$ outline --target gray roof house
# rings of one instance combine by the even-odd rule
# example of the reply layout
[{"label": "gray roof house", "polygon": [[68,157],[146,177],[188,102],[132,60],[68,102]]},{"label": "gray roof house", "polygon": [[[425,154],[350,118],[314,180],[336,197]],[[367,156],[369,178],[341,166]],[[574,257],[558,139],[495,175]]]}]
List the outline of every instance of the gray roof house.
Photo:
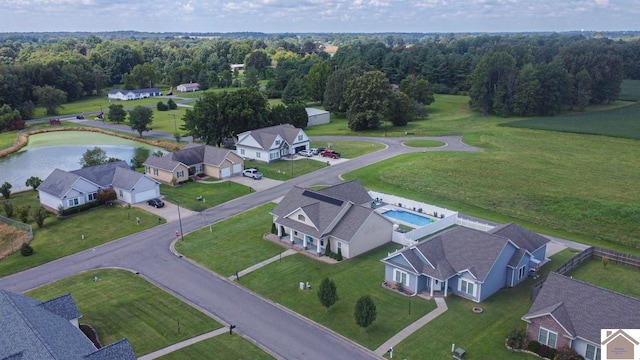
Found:
[{"label": "gray roof house", "polygon": [[158,96],[162,95],[161,91],[157,88],[145,88],[143,89],[128,90],[118,89],[114,89],[108,92],[108,100],[131,100],[140,99]]},{"label": "gray roof house", "polygon": [[201,175],[210,176],[218,179],[227,178],[233,175],[240,174],[244,169],[244,160],[232,151],[228,149],[205,145],[190,143],[185,148],[165,155],[161,157],[151,155],[144,163],[146,175],[158,181],[168,184],[183,182],[187,180],[193,175]]},{"label": "gray roof house", "polygon": [[131,204],[145,201],[160,195],[158,182],[130,169],[126,162],[121,161],[84,168],[68,172],[56,168],[42,183],[38,188],[40,204],[55,211],[61,206],[65,209],[96,201],[98,191],[111,188],[115,190],[119,200]]},{"label": "gray roof house", "polygon": [[237,136],[236,147],[235,153],[245,159],[256,160],[266,162],[276,161],[287,156],[295,154],[300,151],[309,149],[310,140],[304,131],[289,124],[284,124],[243,132]]},{"label": "gray roof house", "polygon": [[601,329],[636,329],[640,324],[640,299],[621,294],[552,272],[545,280],[528,313],[521,318],[527,322],[527,340],[535,340],[554,348],[569,346],[586,359],[591,360],[600,359],[601,345]]},{"label": "gray roof house", "polygon": [[372,199],[366,190],[357,179],[319,190],[304,189],[296,186],[292,188],[271,212],[279,237],[295,245],[314,250],[317,255],[323,254],[329,244],[333,253],[341,252],[344,258],[352,258],[386,243],[392,240],[393,223],[383,216],[377,213],[370,207]]},{"label": "gray roof house", "polygon": [[385,281],[397,284],[414,293],[426,291],[431,296],[440,294],[446,296],[451,293],[479,302],[484,300],[503,287],[513,287],[534,273],[545,259],[546,244],[549,240],[537,234],[513,224],[506,224],[488,232],[462,227],[456,227],[419,243],[391,254],[382,260],[385,264]]},{"label": "gray roof house", "polygon": [[135,355],[128,340],[123,339],[113,344],[97,349],[89,339],[78,327],[78,320],[81,316],[71,296],[67,294],[44,302],[4,290],[0,290],[0,359],[7,359],[72,360],[77,359],[108,360],[121,360],[136,359]]}]

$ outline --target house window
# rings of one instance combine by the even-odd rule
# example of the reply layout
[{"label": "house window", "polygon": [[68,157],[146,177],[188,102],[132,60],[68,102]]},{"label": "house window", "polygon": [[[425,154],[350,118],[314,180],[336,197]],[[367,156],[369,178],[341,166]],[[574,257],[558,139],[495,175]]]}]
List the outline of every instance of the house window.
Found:
[{"label": "house window", "polygon": [[88,194],[88,199],[89,201],[93,201],[97,200],[97,192],[92,193]]},{"label": "house window", "polygon": [[181,178],[184,177],[184,171],[178,171],[177,174],[177,178]]},{"label": "house window", "polygon": [[240,149],[240,153],[241,155],[245,155],[245,149],[241,148],[243,149]]},{"label": "house window", "polygon": [[69,199],[68,201],[68,205],[69,207],[76,206],[80,203],[79,202],[77,198],[72,198],[74,199]]},{"label": "house window", "polygon": [[203,165],[201,164],[197,165],[196,165],[195,169],[196,173],[200,173],[203,172]]},{"label": "house window", "polygon": [[150,167],[149,166],[145,166],[145,173],[150,173]]},{"label": "house window", "polygon": [[341,242],[337,242],[337,249],[341,249]]},{"label": "house window", "polygon": [[306,221],[305,216],[301,214],[298,214],[298,221],[304,221],[302,222]]},{"label": "house window", "polygon": [[281,142],[280,140],[276,140],[275,143],[276,146],[279,146]]},{"label": "house window", "polygon": [[153,174],[157,176],[158,176],[158,172],[159,173],[157,168],[153,168]]},{"label": "house window", "polygon": [[525,270],[526,270],[525,266],[523,266],[519,268],[518,279],[522,279],[525,275]]},{"label": "house window", "polygon": [[460,291],[471,296],[475,296],[475,284],[472,282],[468,281],[464,279],[460,279],[459,284],[459,291]]},{"label": "house window", "polygon": [[601,348],[599,346],[595,346],[591,344],[587,344],[585,356],[585,359],[590,360],[598,360],[602,359],[600,354]]},{"label": "house window", "polygon": [[557,333],[542,327],[540,327],[539,334],[539,339],[538,341],[542,344],[548,345],[549,347],[556,348]]},{"label": "house window", "polygon": [[120,188],[119,192],[119,196],[122,197],[123,197],[123,192]]},{"label": "house window", "polygon": [[303,135],[301,134],[299,135],[298,136],[298,141],[302,141],[303,139]]},{"label": "house window", "polygon": [[256,158],[259,158],[257,159],[261,158],[261,153],[260,152],[256,152]]},{"label": "house window", "polygon": [[394,268],[393,273],[393,277],[395,282],[401,284],[405,286],[409,286],[408,275],[408,273]]},{"label": "house window", "polygon": [[270,153],[270,159],[273,160],[278,158],[279,154],[277,152],[275,153]]}]

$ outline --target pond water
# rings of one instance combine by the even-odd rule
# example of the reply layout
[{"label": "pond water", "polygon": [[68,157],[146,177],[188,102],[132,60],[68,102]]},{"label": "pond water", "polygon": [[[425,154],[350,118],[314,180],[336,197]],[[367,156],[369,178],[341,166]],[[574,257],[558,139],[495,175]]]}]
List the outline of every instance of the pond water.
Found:
[{"label": "pond water", "polygon": [[151,153],[162,149],[138,142],[98,133],[77,131],[60,131],[33,135],[29,137],[29,144],[18,152],[0,159],[0,183],[9,182],[12,186],[12,193],[28,188],[25,184],[26,180],[32,176],[36,176],[43,180],[56,168],[67,171],[75,170],[80,168],[80,161],[84,152],[97,146],[103,149],[108,157],[114,157],[125,161],[131,165],[131,159],[138,155],[147,158]]}]

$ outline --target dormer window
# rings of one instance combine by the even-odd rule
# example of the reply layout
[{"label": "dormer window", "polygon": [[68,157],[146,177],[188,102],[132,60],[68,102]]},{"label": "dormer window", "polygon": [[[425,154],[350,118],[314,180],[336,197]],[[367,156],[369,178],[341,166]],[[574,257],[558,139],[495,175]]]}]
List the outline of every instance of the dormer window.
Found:
[{"label": "dormer window", "polygon": [[302,222],[306,221],[306,219],[304,215],[302,214],[298,214],[298,221],[302,221]]},{"label": "dormer window", "polygon": [[279,146],[281,142],[280,140],[276,140],[275,143],[276,146]]}]

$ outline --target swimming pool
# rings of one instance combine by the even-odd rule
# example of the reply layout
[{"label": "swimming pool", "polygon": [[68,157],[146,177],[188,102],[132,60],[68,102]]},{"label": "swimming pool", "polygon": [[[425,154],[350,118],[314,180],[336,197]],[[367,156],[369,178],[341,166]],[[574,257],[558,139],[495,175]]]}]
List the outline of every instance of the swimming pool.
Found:
[{"label": "swimming pool", "polygon": [[420,227],[430,224],[435,221],[430,218],[413,213],[401,210],[387,210],[381,214],[385,216],[391,218]]}]

